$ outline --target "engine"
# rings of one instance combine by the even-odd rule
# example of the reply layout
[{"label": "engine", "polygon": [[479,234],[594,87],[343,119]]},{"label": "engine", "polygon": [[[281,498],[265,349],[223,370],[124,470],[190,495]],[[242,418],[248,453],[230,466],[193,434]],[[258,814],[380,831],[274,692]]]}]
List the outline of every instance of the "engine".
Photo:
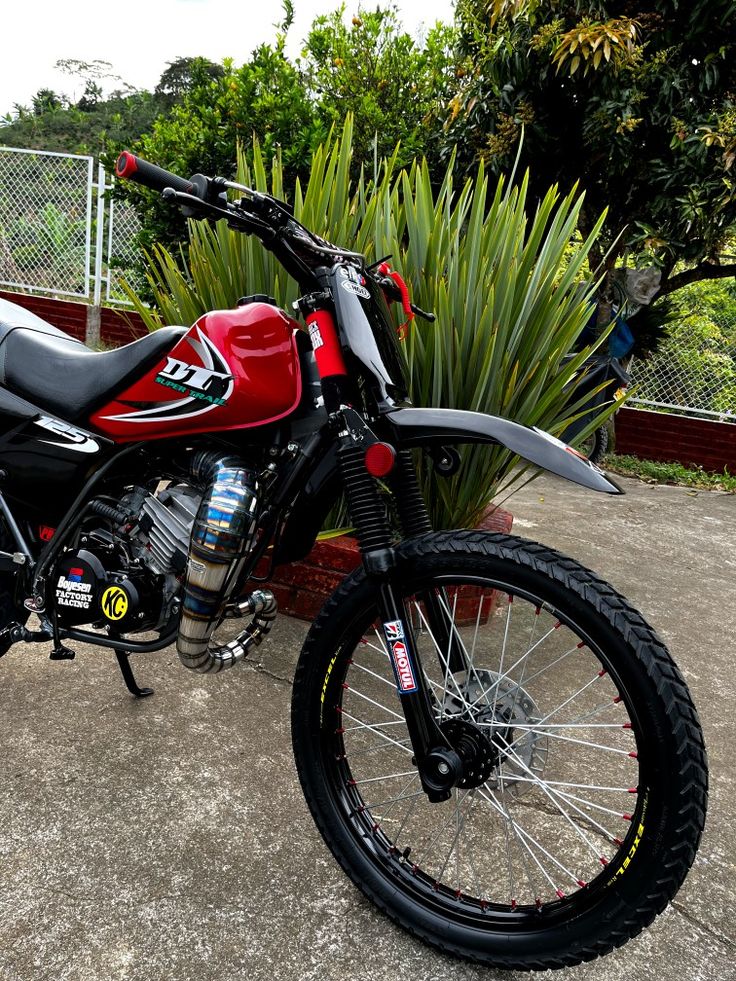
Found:
[{"label": "engine", "polygon": [[[153,493],[136,486],[117,501],[93,500],[86,507],[74,547],[65,550],[49,583],[58,624],[67,628],[83,624],[108,628],[110,633],[122,635],[150,630],[167,631],[177,622],[177,650],[184,667],[201,673],[217,673],[236,664],[269,633],[277,612],[277,603],[270,590],[258,590],[233,602],[231,595],[257,553],[261,499],[258,473],[233,454],[203,450],[192,458],[191,479],[201,492],[188,484],[172,484]],[[251,613],[252,621],[228,643],[217,643],[212,634],[224,615],[242,617]]]},{"label": "engine", "polygon": [[116,634],[161,629],[178,615],[189,552],[191,534],[202,496],[196,489],[186,485],[173,485],[152,494],[142,488],[135,488],[114,505],[95,500],[78,536],[77,548],[66,552],[57,566],[53,578],[53,597],[60,625],[68,627],[83,624],[110,627]]}]

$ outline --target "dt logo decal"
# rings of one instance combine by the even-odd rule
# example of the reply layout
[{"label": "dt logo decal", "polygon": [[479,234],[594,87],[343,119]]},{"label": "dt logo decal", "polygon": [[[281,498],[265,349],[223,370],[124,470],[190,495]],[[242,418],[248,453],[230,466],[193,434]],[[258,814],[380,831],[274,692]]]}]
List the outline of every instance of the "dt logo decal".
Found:
[{"label": "dt logo decal", "polygon": [[127,593],[121,588],[117,586],[111,586],[106,589],[102,596],[101,603],[102,611],[105,617],[110,620],[115,621],[122,619],[128,611],[129,601]]}]

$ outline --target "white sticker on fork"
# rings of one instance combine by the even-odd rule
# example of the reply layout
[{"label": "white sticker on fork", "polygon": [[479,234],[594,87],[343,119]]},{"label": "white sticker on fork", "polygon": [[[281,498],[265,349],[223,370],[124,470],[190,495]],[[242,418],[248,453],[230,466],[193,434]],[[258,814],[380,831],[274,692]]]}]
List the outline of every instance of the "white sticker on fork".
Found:
[{"label": "white sticker on fork", "polygon": [[402,620],[384,622],[383,627],[396,680],[399,694],[405,694],[414,692],[418,690],[414,669],[408,647],[405,641],[405,635]]}]

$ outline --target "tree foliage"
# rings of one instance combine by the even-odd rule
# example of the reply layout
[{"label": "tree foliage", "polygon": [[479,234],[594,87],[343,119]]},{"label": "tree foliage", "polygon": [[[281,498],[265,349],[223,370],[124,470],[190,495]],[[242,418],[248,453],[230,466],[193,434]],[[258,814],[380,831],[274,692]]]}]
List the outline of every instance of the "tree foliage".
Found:
[{"label": "tree foliage", "polygon": [[[192,85],[170,112],[157,118],[152,127],[133,147],[137,153],[174,172],[188,175],[199,172],[234,178],[237,145],[250,146],[256,133],[267,157],[279,150],[288,179],[307,173],[311,153],[323,134],[321,123],[316,119],[303,75],[299,68],[286,57],[282,36],[275,45],[260,45],[244,65],[237,67],[227,59],[218,73],[204,72],[192,77]],[[160,241],[170,244],[181,239],[181,224],[172,220],[171,212],[156,195],[128,183],[119,192],[133,202],[144,224],[144,244]]]},{"label": "tree foliage", "polygon": [[[566,187],[579,180],[588,193],[583,228],[607,205],[609,211],[601,246],[609,251],[608,266],[628,251],[642,264],[654,261],[663,269],[663,294],[698,278],[733,275],[736,269],[719,259],[736,216],[736,5],[730,0],[618,0],[486,0],[482,3],[460,0],[458,7],[463,62],[461,83],[451,101],[446,122],[444,152],[448,157],[456,146],[462,165],[471,172],[481,159],[496,174],[510,168],[524,129],[522,161],[530,163],[538,189],[557,181]],[[683,273],[678,262],[692,267]]]},{"label": "tree foliage", "polygon": [[434,156],[432,134],[438,131],[440,117],[450,93],[456,34],[452,27],[437,22],[420,43],[403,30],[394,8],[368,10],[360,6],[348,25],[344,5],[331,14],[320,16],[314,22],[306,40],[303,55],[308,83],[315,97],[317,114],[328,125],[341,125],[349,112],[355,120],[354,149],[356,162],[370,165],[393,153],[400,143],[398,161],[402,166],[418,155]]},{"label": "tree foliage", "polygon": [[[547,190],[533,218],[527,218],[528,176],[517,184],[500,178],[490,184],[482,166],[473,180],[458,179],[451,160],[441,183],[435,188],[425,161],[396,172],[394,153],[375,183],[351,179],[351,120],[349,116],[341,139],[316,149],[308,181],[289,188],[295,216],[320,235],[363,252],[370,260],[392,253],[392,265],[403,274],[418,305],[437,313],[436,324],[414,323],[405,344],[412,397],[416,403],[491,412],[560,434],[580,409],[580,398],[569,384],[590,352],[587,348],[566,362],[590,316],[590,289],[579,289],[581,271],[600,226],[598,222],[587,239],[571,249],[583,200],[578,191],[562,196],[555,187]],[[148,279],[157,308],[149,309],[131,293],[137,309],[152,330],[164,323],[192,323],[206,310],[232,307],[243,293],[269,293],[287,310],[299,288],[255,238],[232,230],[223,221],[213,225],[200,221],[189,223],[191,242],[187,255],[157,245],[148,259]],[[511,477],[518,460],[502,447],[465,450],[461,471],[449,480],[438,478],[431,465],[422,469],[421,480],[437,527],[472,526],[501,482]],[[238,180],[283,199],[285,179],[278,154],[269,171],[257,142],[250,167],[241,153]]]}]

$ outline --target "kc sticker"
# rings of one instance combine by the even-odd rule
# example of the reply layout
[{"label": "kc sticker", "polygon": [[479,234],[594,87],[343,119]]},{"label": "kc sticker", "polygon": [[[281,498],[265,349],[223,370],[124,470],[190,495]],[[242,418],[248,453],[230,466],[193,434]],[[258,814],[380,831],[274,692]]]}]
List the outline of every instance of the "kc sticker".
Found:
[{"label": "kc sticker", "polygon": [[407,646],[403,640],[397,640],[390,644],[391,657],[397,681],[398,690],[400,694],[404,694],[417,691],[417,685],[414,671]]}]

